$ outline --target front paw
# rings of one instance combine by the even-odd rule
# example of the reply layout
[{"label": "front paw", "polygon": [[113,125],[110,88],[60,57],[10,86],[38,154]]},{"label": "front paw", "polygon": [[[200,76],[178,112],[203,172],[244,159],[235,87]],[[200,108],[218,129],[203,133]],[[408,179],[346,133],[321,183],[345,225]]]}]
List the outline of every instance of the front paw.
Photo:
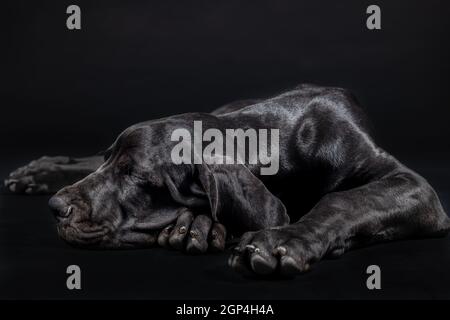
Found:
[{"label": "front paw", "polygon": [[171,225],[162,230],[158,237],[158,244],[163,247],[170,248],[194,254],[204,253],[208,251],[223,251],[225,247],[226,233],[226,229],[222,224],[213,222],[211,218],[205,215],[194,216],[190,211],[186,210],[179,216],[175,225]]},{"label": "front paw", "polygon": [[247,275],[255,273],[259,275],[265,275],[278,274],[289,276],[295,275],[309,270],[311,264],[317,261],[322,257],[325,250],[324,246],[319,240],[303,235],[291,225],[287,227],[276,228],[254,232],[248,232],[244,234],[229,260],[229,265],[236,271]]}]

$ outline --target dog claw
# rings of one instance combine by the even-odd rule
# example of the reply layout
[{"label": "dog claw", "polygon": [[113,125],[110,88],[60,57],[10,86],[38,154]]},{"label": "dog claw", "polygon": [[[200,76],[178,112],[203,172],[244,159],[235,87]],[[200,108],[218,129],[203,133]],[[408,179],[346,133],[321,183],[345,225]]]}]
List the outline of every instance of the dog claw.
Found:
[{"label": "dog claw", "polygon": [[249,252],[251,253],[260,254],[261,250],[257,247],[253,245],[247,245],[246,247]]},{"label": "dog claw", "polygon": [[173,226],[169,226],[167,227],[162,231],[166,234],[170,234],[172,227]]},{"label": "dog claw", "polygon": [[193,231],[190,231],[190,236],[193,238],[197,238],[198,236],[197,232]]},{"label": "dog claw", "polygon": [[246,249],[250,252],[252,253],[255,252],[256,247],[254,245],[250,244],[249,244],[245,246],[245,250]]},{"label": "dog claw", "polygon": [[173,228],[167,228],[162,230],[158,238],[158,242],[161,246],[170,247],[177,250],[184,250],[189,253],[196,254],[204,253],[208,251],[223,251],[225,248],[225,244],[226,232],[225,227],[217,223],[213,224],[212,219],[205,215],[194,216],[192,212],[188,210],[184,210],[179,216],[175,225]]},{"label": "dog claw", "polygon": [[275,253],[281,256],[285,256],[287,253],[287,249],[285,247],[282,246],[278,247],[275,251]]},{"label": "dog claw", "polygon": [[170,225],[166,227],[165,227],[158,237],[157,238],[157,242],[160,246],[164,247],[168,247],[168,242],[170,234],[174,226]]}]

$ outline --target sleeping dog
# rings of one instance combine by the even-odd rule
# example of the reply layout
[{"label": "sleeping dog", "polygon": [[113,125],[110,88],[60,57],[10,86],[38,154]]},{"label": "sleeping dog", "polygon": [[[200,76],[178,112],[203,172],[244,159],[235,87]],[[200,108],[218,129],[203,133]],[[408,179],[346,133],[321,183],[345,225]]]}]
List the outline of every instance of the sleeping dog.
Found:
[{"label": "sleeping dog", "polygon": [[[443,236],[449,231],[450,222],[433,188],[422,178],[375,144],[368,132],[365,116],[355,100],[345,89],[301,85],[265,100],[246,100],[227,105],[211,113],[188,113],[136,124],[124,130],[102,157],[77,158],[63,157],[43,157],[12,173],[5,184],[11,191],[19,193],[56,193],[48,202],[56,217],[58,234],[72,245],[102,248],[124,248],[147,247],[155,244],[192,253],[203,253],[209,250],[223,250],[228,239],[238,241],[229,260],[230,267],[242,273],[293,275],[308,270],[311,264],[327,256],[338,256],[352,248],[377,242],[415,237]],[[178,142],[172,139],[173,132],[180,128],[192,134],[194,121],[200,121],[205,129],[215,129],[223,133],[228,129],[279,129],[278,169],[275,175],[261,175],[262,164],[249,162],[219,163],[213,161],[174,163],[170,153]]]}]

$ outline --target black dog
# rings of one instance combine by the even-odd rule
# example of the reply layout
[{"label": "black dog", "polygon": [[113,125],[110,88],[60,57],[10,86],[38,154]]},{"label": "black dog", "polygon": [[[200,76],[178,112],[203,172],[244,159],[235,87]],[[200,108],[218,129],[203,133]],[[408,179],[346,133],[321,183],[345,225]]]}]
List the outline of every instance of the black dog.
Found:
[{"label": "black dog", "polygon": [[[57,217],[59,234],[70,243],[78,245],[121,248],[151,245],[155,243],[191,252],[204,252],[210,249],[223,250],[226,236],[242,236],[230,260],[230,266],[241,272],[294,274],[307,270],[312,263],[327,255],[338,256],[353,247],[376,242],[413,237],[440,236],[448,233],[450,223],[434,190],[424,179],[377,146],[369,136],[364,115],[352,96],[344,89],[302,85],[292,90],[263,101],[243,101],[225,106],[210,114],[196,113],[184,114],[138,124],[126,129],[106,152],[104,162],[99,157],[72,159],[67,157],[43,158],[13,172],[6,184],[14,192],[38,193],[55,191],[64,186],[49,202]],[[261,165],[237,164],[174,164],[169,156],[176,142],[171,141],[171,134],[177,127],[191,130],[195,120],[201,120],[205,128],[216,128],[223,132],[228,128],[280,128],[279,169],[277,175],[259,176]]]}]

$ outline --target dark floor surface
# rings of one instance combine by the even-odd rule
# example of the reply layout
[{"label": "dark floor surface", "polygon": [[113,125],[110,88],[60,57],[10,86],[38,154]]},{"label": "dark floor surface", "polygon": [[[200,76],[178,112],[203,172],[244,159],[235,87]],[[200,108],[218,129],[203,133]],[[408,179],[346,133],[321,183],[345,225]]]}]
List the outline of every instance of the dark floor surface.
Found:
[{"label": "dark floor surface", "polygon": [[[190,256],[177,252],[160,249],[121,251],[90,251],[72,248],[58,238],[55,231],[53,218],[47,208],[47,196],[22,196],[3,194],[0,198],[0,299],[101,299],[105,298],[122,299],[299,299],[423,299],[450,298],[450,238],[402,241],[374,246],[349,252],[337,260],[325,260],[315,265],[310,272],[289,280],[262,280],[246,279],[233,272],[226,264],[229,253],[215,254],[200,256]],[[423,162],[411,162],[411,166],[427,178],[435,186],[447,211],[450,204],[450,170],[444,165],[428,165]],[[82,272],[82,291],[70,291],[66,289],[66,267],[72,264],[80,265]],[[369,291],[366,287],[366,267],[372,264],[380,265],[382,275],[382,290]],[[30,158],[21,156],[17,158],[2,159],[0,177]]]}]

